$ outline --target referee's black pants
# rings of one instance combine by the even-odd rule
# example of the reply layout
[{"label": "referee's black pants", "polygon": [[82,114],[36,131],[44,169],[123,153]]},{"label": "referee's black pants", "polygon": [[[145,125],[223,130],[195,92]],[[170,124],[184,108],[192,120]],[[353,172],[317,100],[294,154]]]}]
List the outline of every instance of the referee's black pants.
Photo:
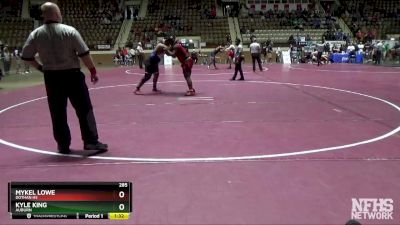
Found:
[{"label": "referee's black pants", "polygon": [[88,88],[85,81],[85,75],[78,69],[73,69],[69,70],[45,71],[44,74],[44,78],[47,95],[48,104],[52,121],[54,138],[60,147],[69,147],[71,140],[71,135],[67,120],[67,100],[69,99],[71,104],[74,108],[79,121],[82,140],[86,143],[96,143],[98,140],[98,134],[92,105],[89,94]]},{"label": "referee's black pants", "polygon": [[238,72],[240,73],[240,80],[244,80],[244,78],[242,68],[242,63],[236,63],[235,65],[235,69],[234,74],[232,78],[232,80],[235,80]]},{"label": "referee's black pants", "polygon": [[251,53],[252,59],[253,71],[255,71],[256,70],[255,65],[255,61],[257,61],[260,71],[264,70],[262,68],[262,66],[260,57],[260,53]]}]

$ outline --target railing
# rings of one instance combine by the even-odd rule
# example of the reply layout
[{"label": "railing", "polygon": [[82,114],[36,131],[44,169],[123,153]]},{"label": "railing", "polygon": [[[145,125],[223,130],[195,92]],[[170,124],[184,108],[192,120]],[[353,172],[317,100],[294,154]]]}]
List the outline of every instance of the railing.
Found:
[{"label": "railing", "polygon": [[346,33],[352,37],[353,37],[353,33],[352,32],[345,22],[344,21],[343,19],[338,17],[338,18],[335,19],[337,20],[340,27],[344,33]]},{"label": "railing", "polygon": [[114,45],[114,48],[112,49],[117,50],[119,46],[120,47],[124,47],[126,43],[127,39],[127,34],[126,36],[127,29],[129,33],[130,28],[131,30],[132,21],[126,20],[124,20],[121,26],[120,31]]}]

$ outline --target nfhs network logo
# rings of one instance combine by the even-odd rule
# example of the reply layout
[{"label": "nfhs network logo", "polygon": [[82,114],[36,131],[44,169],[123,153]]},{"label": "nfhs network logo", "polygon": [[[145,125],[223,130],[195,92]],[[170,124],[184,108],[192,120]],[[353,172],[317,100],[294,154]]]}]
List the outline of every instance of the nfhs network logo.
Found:
[{"label": "nfhs network logo", "polygon": [[352,219],[376,220],[393,220],[393,213],[394,207],[393,203],[394,203],[393,199],[387,198],[352,198]]}]

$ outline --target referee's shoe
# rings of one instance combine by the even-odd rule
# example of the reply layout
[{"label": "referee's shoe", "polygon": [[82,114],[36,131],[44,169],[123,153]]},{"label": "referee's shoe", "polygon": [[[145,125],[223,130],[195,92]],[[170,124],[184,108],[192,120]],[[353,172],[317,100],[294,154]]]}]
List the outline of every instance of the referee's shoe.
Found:
[{"label": "referee's shoe", "polygon": [[103,152],[109,151],[108,150],[108,145],[97,141],[98,142],[92,143],[84,143],[84,150],[97,150]]}]

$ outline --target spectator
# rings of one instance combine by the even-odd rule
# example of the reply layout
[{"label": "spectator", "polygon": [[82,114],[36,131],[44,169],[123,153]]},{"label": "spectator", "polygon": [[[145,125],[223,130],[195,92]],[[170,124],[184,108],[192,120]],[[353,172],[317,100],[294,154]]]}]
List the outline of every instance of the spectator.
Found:
[{"label": "spectator", "polygon": [[376,58],[375,64],[379,65],[381,64],[382,56],[383,45],[382,42],[378,42],[375,46],[375,50],[374,48],[375,52]]},{"label": "spectator", "polygon": [[127,58],[129,54],[129,52],[127,48],[125,47],[123,47],[121,51],[122,60],[124,65],[127,65]]},{"label": "spectator", "polygon": [[282,50],[281,51],[280,47],[278,47],[276,53],[276,63],[280,63],[281,62]]},{"label": "spectator", "polygon": [[262,64],[263,62],[263,64],[266,63],[267,59],[267,50],[270,40],[269,40],[262,45],[261,53],[263,56]]},{"label": "spectator", "polygon": [[5,75],[9,75],[10,74],[11,62],[12,55],[8,48],[8,46],[6,45],[1,53],[1,58],[3,62],[4,73]]},{"label": "spectator", "polygon": [[316,45],[317,57],[317,64],[318,66],[322,65],[321,58],[322,60],[322,56],[324,49],[325,45],[323,43],[319,43]]},{"label": "spectator", "polygon": [[142,47],[142,46],[141,42],[139,42],[136,50],[138,59],[139,67],[141,70],[143,67],[144,51]]},{"label": "spectator", "polygon": [[268,42],[267,49],[267,62],[270,63],[272,62],[273,48],[273,42],[269,40]]},{"label": "spectator", "polygon": [[132,64],[135,64],[136,62],[136,50],[133,48],[132,47],[129,51],[129,54],[132,61]]},{"label": "spectator", "polygon": [[19,48],[15,48],[14,52],[13,53],[13,58],[15,59],[16,63],[16,74],[23,74],[24,72],[23,73],[22,69],[21,54]]}]

